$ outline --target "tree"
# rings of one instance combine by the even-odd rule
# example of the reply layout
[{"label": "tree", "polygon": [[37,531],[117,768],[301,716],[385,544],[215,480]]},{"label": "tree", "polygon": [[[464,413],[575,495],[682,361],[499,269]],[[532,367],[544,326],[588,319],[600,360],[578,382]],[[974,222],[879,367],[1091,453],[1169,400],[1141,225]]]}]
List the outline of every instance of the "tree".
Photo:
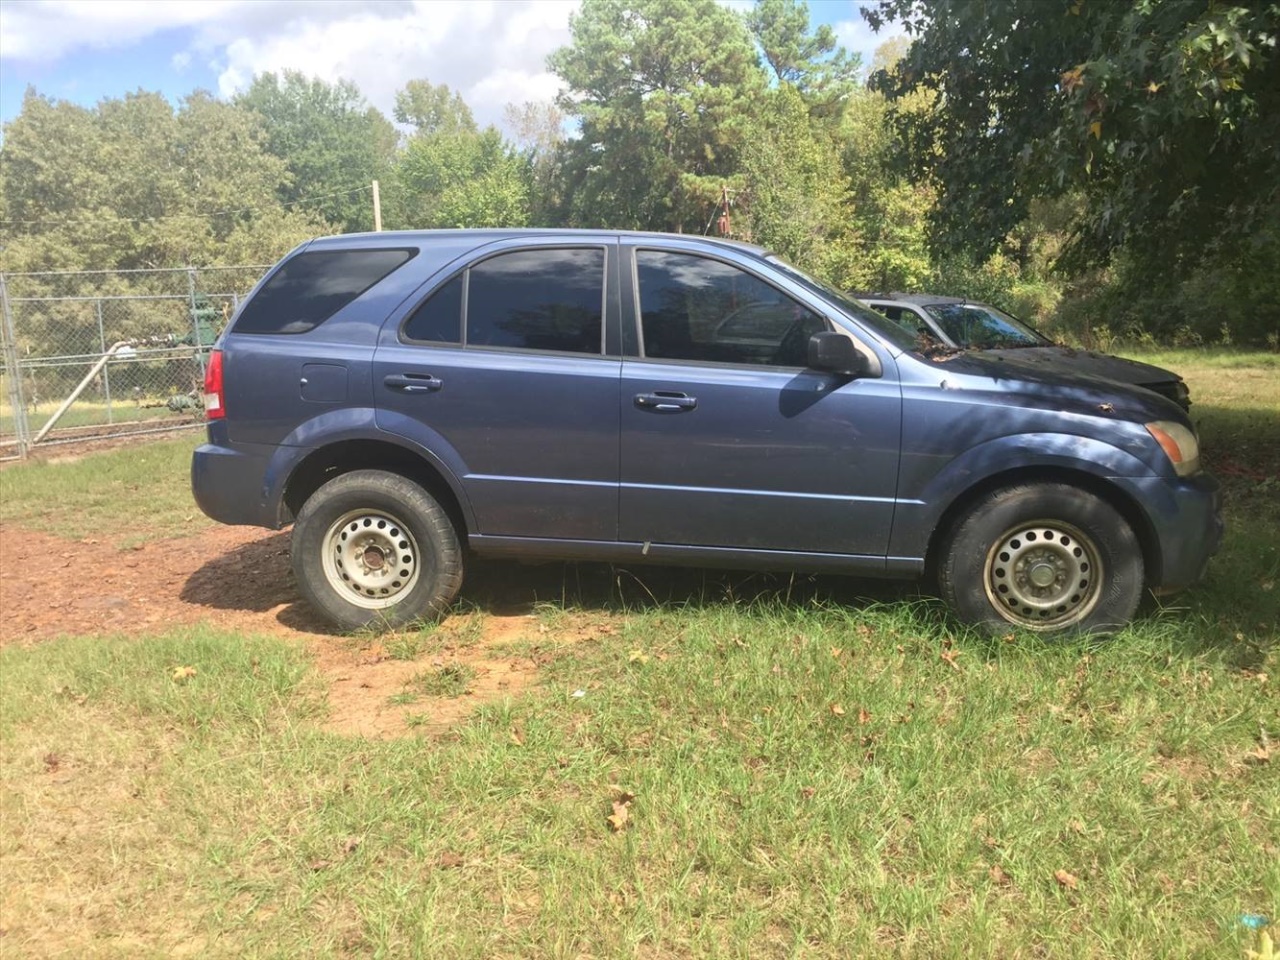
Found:
[{"label": "tree", "polygon": [[751,240],[767,247],[798,266],[838,286],[849,288],[861,286],[868,280],[860,240],[853,225],[853,212],[848,178],[841,173],[839,148],[831,135],[811,117],[799,90],[784,81],[769,97],[757,134],[742,149],[743,203]]},{"label": "tree", "polygon": [[945,245],[991,252],[1027,214],[1031,200],[1079,191],[1085,200],[1069,262],[1106,261],[1117,249],[1167,264],[1196,258],[1220,245],[1232,246],[1276,217],[1280,184],[1280,57],[1276,49],[1280,4],[1266,1],[1247,5],[1216,0],[1143,0],[1133,3],[1102,3],[1089,0],[884,0],[867,18],[876,26],[891,16],[915,38],[898,72],[878,72],[873,82],[895,101],[923,88],[939,95],[930,112],[896,116],[916,179],[938,184],[940,241]]},{"label": "tree", "polygon": [[559,189],[561,179],[563,154],[561,147],[565,141],[563,112],[552,102],[529,102],[518,104],[508,104],[504,111],[504,124],[528,166],[529,178],[529,223],[549,227],[560,221],[563,198]]},{"label": "tree", "polygon": [[460,95],[449,88],[446,84],[434,85],[425,79],[415,79],[409,81],[404,88],[396,93],[394,114],[395,122],[412,126],[420,133],[475,131],[476,126],[472,112]]},{"label": "tree", "polygon": [[280,76],[268,72],[258,75],[247,90],[233,102],[258,114],[263,120],[269,152],[286,162],[292,181],[279,193],[283,203],[304,204],[343,231],[372,230],[373,220],[369,186],[372,180],[385,178],[390,172],[398,139],[394,126],[377,110],[367,105],[357,87],[347,80],[332,84],[287,70]]},{"label": "tree", "polygon": [[579,120],[581,135],[565,144],[566,185],[572,196],[569,219],[583,225],[701,231],[726,178],[735,173],[737,152],[750,133],[754,103],[766,86],[747,32],[740,19],[714,0],[587,0],[570,19],[571,44],[552,53],[547,63],[569,88],[558,103],[569,116]]},{"label": "tree", "polygon": [[857,85],[857,77],[861,64],[861,57],[839,47],[833,29],[824,23],[811,31],[808,4],[800,0],[757,0],[753,9],[746,14],[746,22],[777,82],[791,85],[799,92],[816,115],[830,116],[838,112],[842,103]]},{"label": "tree", "polygon": [[397,177],[404,190],[406,212],[413,226],[418,228],[443,227],[447,228],[521,226],[528,222],[528,185],[526,165],[492,125],[481,132],[465,130],[417,134],[409,140],[398,166]]}]

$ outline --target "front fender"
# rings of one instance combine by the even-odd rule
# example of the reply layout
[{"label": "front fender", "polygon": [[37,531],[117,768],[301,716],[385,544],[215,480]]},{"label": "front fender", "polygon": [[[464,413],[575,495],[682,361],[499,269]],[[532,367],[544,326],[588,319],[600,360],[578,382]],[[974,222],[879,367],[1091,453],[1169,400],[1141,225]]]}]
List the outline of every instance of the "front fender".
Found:
[{"label": "front fender", "polygon": [[1152,477],[1157,475],[1149,464],[1131,452],[1098,439],[1067,433],[1034,433],[998,437],[971,447],[919,482],[906,482],[898,503],[891,542],[891,557],[923,558],[935,527],[948,508],[961,496],[995,476],[1014,470],[1042,469],[1055,472],[1084,474],[1103,480],[1118,477]]}]

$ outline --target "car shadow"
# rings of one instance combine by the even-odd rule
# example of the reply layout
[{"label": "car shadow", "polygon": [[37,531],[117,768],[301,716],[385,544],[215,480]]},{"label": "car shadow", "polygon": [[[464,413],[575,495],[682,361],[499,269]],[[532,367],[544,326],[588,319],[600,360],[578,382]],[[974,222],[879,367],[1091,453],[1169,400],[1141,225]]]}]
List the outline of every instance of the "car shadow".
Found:
[{"label": "car shadow", "polygon": [[[666,606],[694,607],[729,602],[744,603],[775,602],[790,604],[830,603],[855,607],[921,597],[919,586],[910,582],[816,575],[580,562],[523,562],[472,557],[468,561],[465,582],[457,600],[459,606],[501,616],[527,615],[545,603],[589,611],[612,612],[646,610]],[[306,604],[296,586],[290,563],[290,531],[282,531],[238,546],[208,560],[188,577],[179,594],[183,602],[211,609],[263,614],[279,609],[275,619],[288,628],[313,633],[337,634]]]}]

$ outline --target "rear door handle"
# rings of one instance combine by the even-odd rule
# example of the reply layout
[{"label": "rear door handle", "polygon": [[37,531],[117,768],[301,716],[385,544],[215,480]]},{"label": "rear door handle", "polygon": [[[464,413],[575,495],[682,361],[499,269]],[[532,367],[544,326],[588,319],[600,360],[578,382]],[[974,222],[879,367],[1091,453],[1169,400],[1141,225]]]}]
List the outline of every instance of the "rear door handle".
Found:
[{"label": "rear door handle", "polygon": [[656,391],[652,393],[634,395],[634,402],[637,407],[643,410],[661,413],[671,413],[691,411],[697,407],[697,399],[686,394],[672,391]]},{"label": "rear door handle", "polygon": [[386,387],[405,393],[416,394],[440,391],[443,386],[442,380],[428,374],[421,374],[409,373],[407,374],[394,374],[386,376],[383,382]]}]

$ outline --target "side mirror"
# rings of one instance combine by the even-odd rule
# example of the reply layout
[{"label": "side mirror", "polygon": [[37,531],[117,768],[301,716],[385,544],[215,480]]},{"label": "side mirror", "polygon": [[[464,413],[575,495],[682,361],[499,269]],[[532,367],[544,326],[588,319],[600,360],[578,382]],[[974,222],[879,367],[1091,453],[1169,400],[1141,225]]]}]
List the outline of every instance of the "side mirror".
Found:
[{"label": "side mirror", "polygon": [[848,337],[841,333],[833,331],[824,331],[812,334],[807,343],[807,364],[812,369],[840,374],[855,378],[867,375],[870,371],[870,365],[866,358]]}]

